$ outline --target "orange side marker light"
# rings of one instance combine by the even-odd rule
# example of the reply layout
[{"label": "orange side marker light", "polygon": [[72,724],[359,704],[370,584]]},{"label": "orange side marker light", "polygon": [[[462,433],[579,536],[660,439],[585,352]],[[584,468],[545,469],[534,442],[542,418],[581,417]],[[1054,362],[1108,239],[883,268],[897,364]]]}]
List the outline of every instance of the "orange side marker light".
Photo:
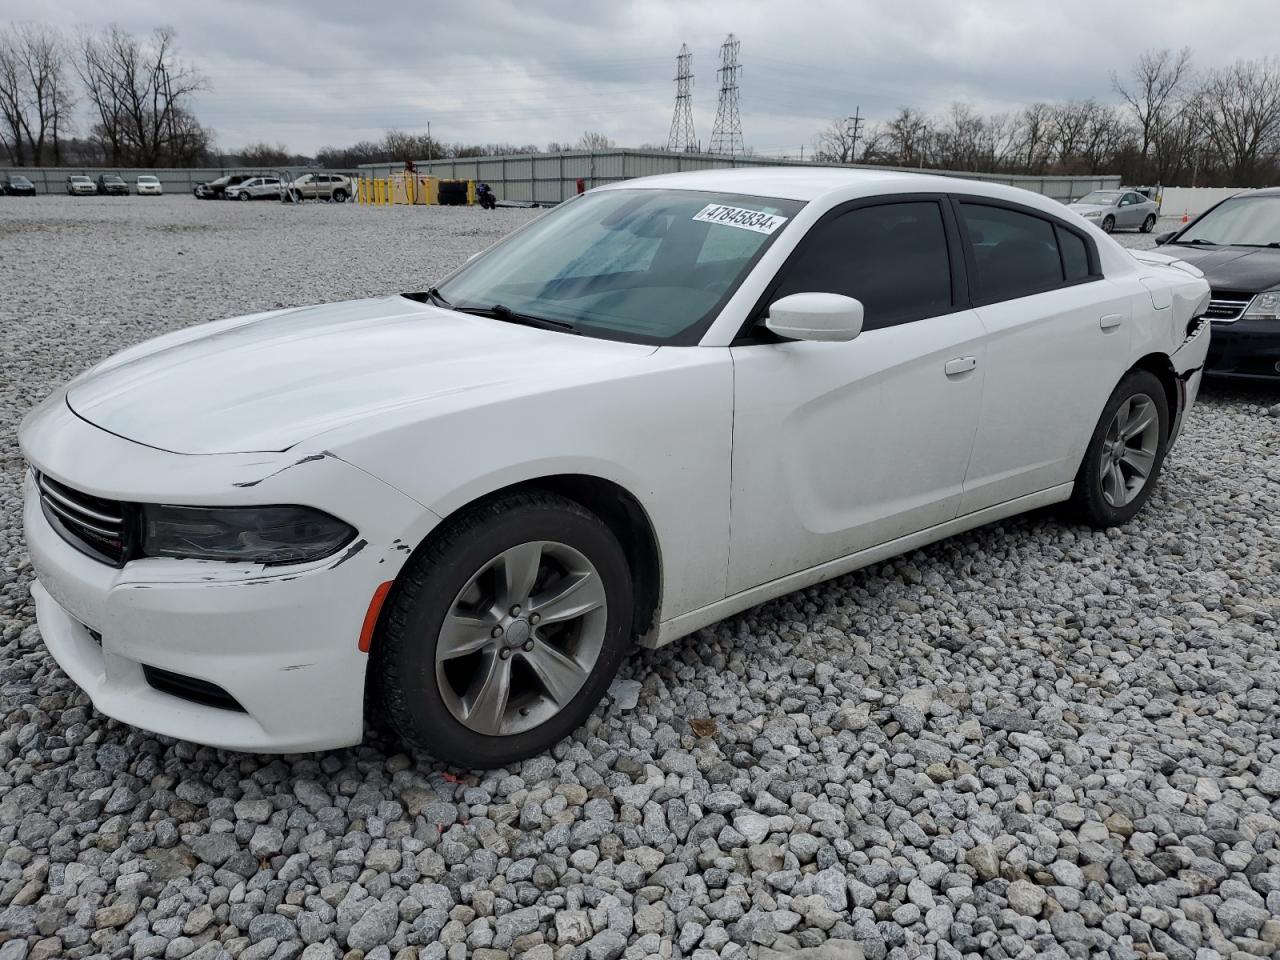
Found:
[{"label": "orange side marker light", "polygon": [[375,590],[365,616],[359,637],[358,648],[363,653],[369,652],[373,635],[381,609],[394,581],[388,581],[379,585]]}]

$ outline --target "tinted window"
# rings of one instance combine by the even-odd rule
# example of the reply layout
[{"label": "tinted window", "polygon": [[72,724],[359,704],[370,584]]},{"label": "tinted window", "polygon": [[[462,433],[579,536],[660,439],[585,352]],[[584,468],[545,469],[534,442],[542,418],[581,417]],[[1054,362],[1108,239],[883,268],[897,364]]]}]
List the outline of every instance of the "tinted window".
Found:
[{"label": "tinted window", "polygon": [[1068,230],[1059,227],[1056,231],[1066,278],[1067,281],[1075,281],[1087,278],[1090,274],[1088,253],[1085,241],[1078,235]]},{"label": "tinted window", "polygon": [[1017,298],[1056,287],[1063,282],[1063,272],[1053,225],[1045,219],[1005,208],[966,203],[960,205],[976,270],[975,299],[987,302]]},{"label": "tinted window", "polygon": [[950,264],[941,210],[935,201],[883,204],[856,209],[814,226],[796,257],[790,262],[774,300],[798,292],[829,292],[854,297],[864,304],[864,329],[869,330],[950,312],[952,303]]}]

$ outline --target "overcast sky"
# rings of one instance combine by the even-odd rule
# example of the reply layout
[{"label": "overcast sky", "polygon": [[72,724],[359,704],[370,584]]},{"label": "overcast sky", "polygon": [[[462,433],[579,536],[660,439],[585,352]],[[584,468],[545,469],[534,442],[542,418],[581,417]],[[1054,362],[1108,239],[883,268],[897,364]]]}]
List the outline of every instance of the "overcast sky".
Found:
[{"label": "overcast sky", "polygon": [[210,89],[198,95],[197,114],[227,152],[252,141],[282,142],[299,153],[381,136],[388,127],[431,133],[442,141],[537,143],[575,140],[585,129],[600,130],[623,144],[665,143],[671,122],[676,52],[686,42],[693,53],[695,129],[706,147],[716,112],[719,46],[729,31],[741,39],[741,119],[745,142],[763,154],[797,153],[830,119],[860,111],[873,122],[886,118],[901,104],[936,110],[957,99],[991,111],[1015,108],[1031,101],[1082,98],[1114,99],[1108,74],[1124,70],[1144,48],[1192,46],[1198,68],[1277,54],[1276,0],[1076,0],[1068,4],[1020,0],[795,0],[784,3],[653,0],[620,4],[557,0],[442,3],[317,0],[112,0],[3,0],[4,18],[41,20],[67,27],[104,25],[108,18],[137,33],[165,23],[177,30],[180,54],[207,75]]}]

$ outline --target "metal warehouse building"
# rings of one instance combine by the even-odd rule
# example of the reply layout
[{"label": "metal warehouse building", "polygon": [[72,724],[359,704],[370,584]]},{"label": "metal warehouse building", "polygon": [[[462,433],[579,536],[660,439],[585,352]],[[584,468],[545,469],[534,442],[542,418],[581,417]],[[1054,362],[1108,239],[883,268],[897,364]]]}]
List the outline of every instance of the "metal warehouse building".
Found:
[{"label": "metal warehouse building", "polygon": [[[751,166],[808,166],[811,162],[752,157],[614,149],[601,151],[576,151],[542,154],[522,154],[493,157],[427,160],[415,159],[418,175],[443,178],[474,180],[490,184],[499,199],[540,204],[556,204],[576,194],[579,178],[587,188],[642,176],[705,169]],[[852,168],[926,173],[995,182],[1020,187],[1068,202],[1096,189],[1120,187],[1119,175],[1059,176],[1033,176],[977,173],[882,166],[846,165]],[[371,177],[386,177],[403,169],[402,163],[361,164],[360,174]]]}]

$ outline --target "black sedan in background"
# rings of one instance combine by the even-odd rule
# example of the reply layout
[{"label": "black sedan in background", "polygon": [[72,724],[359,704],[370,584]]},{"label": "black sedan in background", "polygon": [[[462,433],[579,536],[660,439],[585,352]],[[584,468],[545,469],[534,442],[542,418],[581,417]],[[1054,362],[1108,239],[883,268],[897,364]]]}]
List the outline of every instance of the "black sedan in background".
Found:
[{"label": "black sedan in background", "polygon": [[8,173],[0,184],[0,190],[7,196],[35,196],[37,191],[33,183],[24,176]]},{"label": "black sedan in background", "polygon": [[1280,382],[1280,188],[1267,188],[1227,198],[1178,231],[1157,237],[1158,249],[1193,264],[1203,271],[1213,291],[1206,315],[1212,322],[1212,337],[1204,371],[1209,375]]},{"label": "black sedan in background", "polygon": [[128,185],[118,174],[101,174],[97,179],[97,195],[129,195],[130,191]]}]

